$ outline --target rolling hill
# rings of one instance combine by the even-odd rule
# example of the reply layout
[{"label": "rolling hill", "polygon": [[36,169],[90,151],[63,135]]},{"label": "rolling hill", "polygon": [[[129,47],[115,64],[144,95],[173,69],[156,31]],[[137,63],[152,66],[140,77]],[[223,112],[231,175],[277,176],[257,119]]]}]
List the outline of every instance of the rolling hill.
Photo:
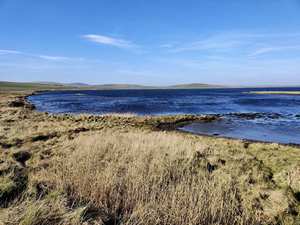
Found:
[{"label": "rolling hill", "polygon": [[198,83],[182,84],[166,86],[150,86],[134,84],[109,84],[91,85],[83,83],[67,83],[45,82],[14,82],[0,81],[0,91],[13,90],[23,90],[27,89],[34,90],[64,90],[71,89],[80,90],[84,89],[97,90],[103,90],[138,89],[193,89],[214,88],[221,88],[226,86],[223,86]]}]

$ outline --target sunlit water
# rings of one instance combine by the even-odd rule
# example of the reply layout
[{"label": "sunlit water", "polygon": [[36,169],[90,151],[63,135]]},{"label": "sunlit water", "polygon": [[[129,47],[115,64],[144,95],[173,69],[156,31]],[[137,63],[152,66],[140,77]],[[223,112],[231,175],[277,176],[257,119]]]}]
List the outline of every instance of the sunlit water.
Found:
[{"label": "sunlit water", "polygon": [[[182,130],[200,134],[215,135],[235,138],[275,142],[300,144],[300,95],[265,95],[249,94],[248,92],[262,89],[205,89],[200,90],[137,90],[67,91],[43,92],[29,97],[29,100],[36,106],[38,111],[45,111],[51,113],[90,113],[94,114],[117,113],[134,113],[140,115],[190,114],[221,114],[223,119],[210,123],[194,123],[181,128]],[[270,88],[262,90],[295,91],[300,91],[300,88]],[[261,113],[254,116],[250,116],[238,115],[235,113]]]}]

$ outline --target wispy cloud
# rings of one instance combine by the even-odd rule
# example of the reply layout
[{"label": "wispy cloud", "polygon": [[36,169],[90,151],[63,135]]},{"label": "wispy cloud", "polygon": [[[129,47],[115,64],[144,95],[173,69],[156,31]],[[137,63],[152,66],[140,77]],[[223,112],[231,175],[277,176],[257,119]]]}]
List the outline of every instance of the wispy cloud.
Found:
[{"label": "wispy cloud", "polygon": [[179,42],[172,41],[174,42],[170,42],[159,45],[159,47],[165,49],[169,49],[176,48],[177,45],[178,47]]},{"label": "wispy cloud", "polygon": [[[300,42],[300,33],[261,33],[253,32],[255,33],[247,32],[224,32],[205,37],[197,40],[191,41],[184,41],[179,44],[171,46],[167,44],[169,52],[174,53],[193,51],[218,52],[226,52],[241,51],[247,54],[251,55],[251,54],[256,55],[262,54],[273,51],[291,50],[295,49],[295,46],[282,47],[287,40],[293,45],[297,45],[296,48],[298,49]],[[270,45],[270,43],[276,47],[265,47]],[[250,54],[248,52],[253,52]]]},{"label": "wispy cloud", "polygon": [[162,48],[171,48],[175,45],[168,43],[167,44],[163,44],[159,46]]},{"label": "wispy cloud", "polygon": [[289,51],[300,51],[300,45],[295,45],[297,46],[282,46],[266,47],[260,48],[254,51],[253,53],[249,54],[250,57],[257,56],[265,54],[274,52]]},{"label": "wispy cloud", "polygon": [[181,44],[177,44],[177,45],[169,48],[171,52],[175,53],[189,51],[207,51],[211,50],[216,51],[223,51],[230,50],[238,48],[244,44],[245,44],[245,38],[240,38],[240,34],[230,33],[219,33],[221,34],[217,34],[202,38],[200,40],[188,41],[181,42]]},{"label": "wispy cloud", "polygon": [[0,55],[11,54],[22,54],[22,52],[14,50],[0,49]]},{"label": "wispy cloud", "polygon": [[50,60],[57,61],[68,60],[68,58],[67,57],[55,56],[40,55],[38,57],[42,59]]},{"label": "wispy cloud", "polygon": [[85,59],[83,58],[74,58],[61,56],[57,56],[41,55],[35,55],[38,57],[42,59],[53,61],[73,61],[75,60],[82,61]]},{"label": "wispy cloud", "polygon": [[241,41],[237,40],[232,40],[222,41],[214,39],[207,39],[205,40],[197,41],[189,43],[186,43],[171,50],[171,51],[176,53],[177,52],[191,51],[208,50],[226,50],[235,48],[239,47],[242,43]]},{"label": "wispy cloud", "polygon": [[132,48],[136,48],[137,46],[137,45],[127,40],[115,38],[107,36],[95,34],[88,34],[80,36],[84,39],[95,43],[106,45],[108,45],[120,48],[125,48],[127,49]]},{"label": "wispy cloud", "polygon": [[49,61],[55,61],[59,62],[68,61],[72,61],[76,60],[76,61],[80,60],[81,61],[85,59],[83,58],[76,58],[61,56],[54,56],[50,55],[36,54],[29,53],[15,50],[4,49],[0,49],[0,55],[18,55],[20,56],[33,58],[37,58]]}]

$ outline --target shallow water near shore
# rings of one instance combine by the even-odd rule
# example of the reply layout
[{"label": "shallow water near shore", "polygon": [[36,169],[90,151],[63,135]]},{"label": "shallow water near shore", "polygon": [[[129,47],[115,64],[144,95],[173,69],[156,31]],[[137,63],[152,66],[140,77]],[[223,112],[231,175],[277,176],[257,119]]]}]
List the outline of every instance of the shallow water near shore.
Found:
[{"label": "shallow water near shore", "polygon": [[225,117],[220,120],[213,121],[208,123],[193,123],[178,129],[180,130],[197,134],[212,136],[216,136],[249,140],[267,142],[275,142],[285,144],[300,144],[300,123],[298,122],[296,123],[292,121],[253,121],[245,119],[239,120],[232,119]]},{"label": "shallow water near shore", "polygon": [[252,91],[300,91],[300,88],[266,88],[262,89],[256,88],[246,89],[211,89],[189,90],[99,90],[62,91],[46,92],[39,93],[28,98],[37,108],[37,110],[52,113],[86,113],[95,114],[118,113],[131,113],[139,115],[165,115],[188,114],[219,114],[223,119],[209,123],[193,123],[181,128],[182,130],[199,134],[224,136],[225,137],[291,144],[300,144],[300,95],[263,95],[248,93]]}]

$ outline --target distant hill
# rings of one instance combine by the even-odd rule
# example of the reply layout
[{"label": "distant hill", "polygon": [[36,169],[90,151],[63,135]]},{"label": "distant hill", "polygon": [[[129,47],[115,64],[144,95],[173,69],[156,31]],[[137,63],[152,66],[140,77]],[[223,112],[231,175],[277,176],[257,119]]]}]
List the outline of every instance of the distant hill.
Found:
[{"label": "distant hill", "polygon": [[104,90],[113,89],[153,89],[156,87],[148,86],[132,84],[104,84],[102,85],[94,85],[90,86],[91,88],[100,89],[106,89]]},{"label": "distant hill", "polygon": [[199,83],[190,83],[188,84],[181,84],[168,86],[168,88],[175,89],[193,89],[210,88],[215,88],[220,87],[218,88],[225,87],[225,86],[218,85],[214,85]]},{"label": "distant hill", "polygon": [[29,83],[36,84],[48,85],[52,85],[67,86],[73,86],[71,87],[78,86],[90,86],[89,84],[83,83],[66,83],[50,82],[42,82],[36,81],[38,82],[31,82]]},{"label": "distant hill", "polygon": [[10,82],[0,81],[0,91],[7,91],[11,90],[15,91],[32,90],[50,90],[54,89],[56,90],[63,89],[67,89],[67,87],[61,84],[53,83],[49,84],[51,83],[45,84],[47,83],[34,83],[30,82],[26,83],[20,82]]},{"label": "distant hill", "polygon": [[92,89],[102,89],[100,90],[106,89],[104,90],[113,89],[192,89],[211,88],[224,87],[224,86],[199,83],[182,84],[166,86],[150,86],[134,84],[107,84],[95,85],[91,85],[79,83],[69,83],[71,84],[66,84],[64,85],[70,86],[74,86],[87,88]]},{"label": "distant hill", "polygon": [[68,86],[83,87],[87,87],[91,86],[91,85],[84,83],[63,83],[63,85]]},{"label": "distant hill", "polygon": [[225,86],[212,85],[199,83],[183,84],[174,85],[168,86],[149,86],[133,84],[113,84],[91,85],[83,83],[67,83],[45,82],[29,82],[25,83],[21,82],[12,82],[0,81],[0,91],[11,90],[27,90],[25,89],[32,90],[66,90],[70,89],[81,90],[87,89],[94,90],[103,90],[138,89],[192,89],[215,88],[220,88]]}]

